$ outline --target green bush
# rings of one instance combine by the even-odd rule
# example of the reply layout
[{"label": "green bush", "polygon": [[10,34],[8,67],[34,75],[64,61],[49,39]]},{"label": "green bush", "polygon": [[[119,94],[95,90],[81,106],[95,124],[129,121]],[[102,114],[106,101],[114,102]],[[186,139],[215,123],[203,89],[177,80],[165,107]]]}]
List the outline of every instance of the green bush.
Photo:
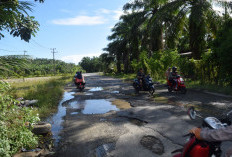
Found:
[{"label": "green bush", "polygon": [[15,105],[18,102],[9,95],[7,93],[10,88],[9,84],[6,83],[2,81],[0,81],[1,92],[0,95],[0,156],[9,157],[11,156],[21,149],[24,148],[28,149],[37,147],[38,142],[37,137],[31,132],[31,128],[30,126],[40,120],[38,116],[34,111],[33,109],[29,108],[22,108]]}]

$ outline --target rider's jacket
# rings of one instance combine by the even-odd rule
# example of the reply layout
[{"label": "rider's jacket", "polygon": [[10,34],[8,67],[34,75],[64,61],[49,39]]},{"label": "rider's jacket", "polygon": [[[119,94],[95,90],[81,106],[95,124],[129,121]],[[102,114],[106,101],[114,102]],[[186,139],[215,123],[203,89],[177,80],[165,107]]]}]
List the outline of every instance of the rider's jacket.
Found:
[{"label": "rider's jacket", "polygon": [[177,76],[177,72],[171,72],[171,75],[170,75],[172,79],[176,78]]},{"label": "rider's jacket", "polygon": [[232,141],[232,125],[229,126],[221,129],[213,129],[203,128],[200,135],[201,135],[202,138],[207,141]]},{"label": "rider's jacket", "polygon": [[[232,125],[229,126],[225,128],[219,129],[213,129],[215,130],[211,129],[205,128],[202,129],[200,134],[201,138],[207,141],[213,142],[216,141],[232,141]],[[226,156],[232,156],[232,144],[226,151]]]}]

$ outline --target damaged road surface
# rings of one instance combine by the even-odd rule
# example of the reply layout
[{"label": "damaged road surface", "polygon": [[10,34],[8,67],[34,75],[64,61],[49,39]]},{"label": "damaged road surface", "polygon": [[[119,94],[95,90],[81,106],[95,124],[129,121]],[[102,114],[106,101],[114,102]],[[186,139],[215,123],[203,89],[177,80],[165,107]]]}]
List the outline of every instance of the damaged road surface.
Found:
[{"label": "damaged road surface", "polygon": [[196,122],[190,121],[183,106],[167,103],[159,103],[146,92],[136,95],[134,90],[130,82],[124,82],[121,80],[103,76],[96,74],[86,74],[85,77],[87,83],[84,91],[80,93],[73,84],[66,88],[66,93],[71,93],[72,96],[68,99],[62,102],[61,104],[65,109],[65,113],[62,124],[62,128],[59,134],[59,142],[55,156],[64,157],[147,157],[165,157],[172,156],[171,152],[182,147],[182,146],[187,140],[181,136],[185,134],[193,127],[196,126]]}]

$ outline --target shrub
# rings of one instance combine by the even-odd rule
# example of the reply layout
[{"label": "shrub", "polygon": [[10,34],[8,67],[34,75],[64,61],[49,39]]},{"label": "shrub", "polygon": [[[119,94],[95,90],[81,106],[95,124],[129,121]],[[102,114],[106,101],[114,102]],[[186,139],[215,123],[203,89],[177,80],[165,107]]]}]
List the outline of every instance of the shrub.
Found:
[{"label": "shrub", "polygon": [[31,132],[31,128],[29,124],[33,124],[39,121],[38,114],[37,116],[33,109],[29,108],[22,108],[15,105],[18,102],[15,100],[9,95],[7,93],[10,88],[9,84],[6,83],[2,81],[0,81],[1,92],[0,95],[0,156],[9,157],[16,153],[18,151],[22,148],[24,148],[28,149],[33,148],[37,146],[37,137]]}]

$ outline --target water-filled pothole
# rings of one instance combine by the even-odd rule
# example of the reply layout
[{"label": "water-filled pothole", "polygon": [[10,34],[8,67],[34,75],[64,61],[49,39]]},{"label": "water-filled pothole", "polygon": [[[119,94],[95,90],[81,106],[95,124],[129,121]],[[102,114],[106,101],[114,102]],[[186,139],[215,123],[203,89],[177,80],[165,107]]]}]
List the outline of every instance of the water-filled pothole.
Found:
[{"label": "water-filled pothole", "polygon": [[110,111],[118,111],[120,110],[117,106],[112,104],[110,101],[103,99],[95,99],[91,100],[87,100],[77,101],[76,104],[72,104],[72,107],[76,109],[80,109],[80,112],[83,114],[104,114]]},{"label": "water-filled pothole", "polygon": [[116,144],[114,143],[106,143],[108,144],[104,144],[102,145],[97,148],[96,149],[96,157],[104,157],[108,155],[108,153],[109,153],[114,150],[115,150],[115,148]]},{"label": "water-filled pothole", "polygon": [[93,88],[92,88],[88,91],[93,92],[102,91],[104,89],[101,87],[95,87]]},{"label": "water-filled pothole", "polygon": [[160,155],[162,155],[164,152],[164,148],[163,143],[160,141],[161,140],[153,136],[148,136],[150,135],[146,136],[145,136],[141,139],[140,144],[144,147],[150,150],[154,153]]},{"label": "water-filled pothole", "polygon": [[64,103],[74,98],[73,94],[75,93],[73,92],[65,92],[63,96],[63,98],[60,102],[58,106],[58,112],[52,116],[47,119],[46,122],[50,123],[52,126],[51,130],[53,135],[54,143],[54,144],[56,147],[58,143],[60,139],[60,138],[59,134],[62,129],[63,129],[62,125],[61,125],[63,121],[62,116],[63,118],[66,114],[66,105],[61,105]]}]

